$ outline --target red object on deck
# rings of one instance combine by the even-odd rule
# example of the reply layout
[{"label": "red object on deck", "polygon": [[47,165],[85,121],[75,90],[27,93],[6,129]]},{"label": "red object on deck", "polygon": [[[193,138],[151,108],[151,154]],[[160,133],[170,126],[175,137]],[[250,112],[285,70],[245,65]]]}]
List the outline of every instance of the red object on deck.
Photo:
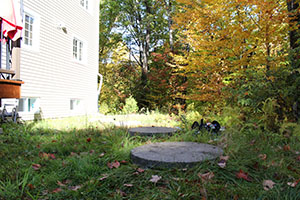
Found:
[{"label": "red object on deck", "polygon": [[21,14],[20,5],[17,1],[13,0],[1,0],[0,11],[0,17],[2,20],[2,30],[4,37],[8,37],[14,41],[15,41],[21,37],[23,28],[22,25],[22,18]]}]

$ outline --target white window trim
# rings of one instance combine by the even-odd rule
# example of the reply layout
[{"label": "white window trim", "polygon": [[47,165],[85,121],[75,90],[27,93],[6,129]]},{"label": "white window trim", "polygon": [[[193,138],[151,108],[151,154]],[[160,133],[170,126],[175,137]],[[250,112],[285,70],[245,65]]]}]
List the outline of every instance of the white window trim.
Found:
[{"label": "white window trim", "polygon": [[[41,101],[40,97],[21,97],[23,98],[19,99],[19,103],[21,99],[25,99],[25,101],[26,111],[17,111],[21,114],[32,114],[39,113],[40,111],[40,107]],[[36,99],[36,106],[37,106],[34,110],[28,111],[28,100],[31,99]]]},{"label": "white window trim", "polygon": [[[81,99],[76,98],[72,98],[68,101],[70,102],[70,107],[69,109],[71,113],[78,113],[82,112],[83,108],[83,100]],[[75,104],[75,107],[73,104],[73,109],[71,109],[71,101],[79,102]]]},{"label": "white window trim", "polygon": [[[88,45],[86,40],[84,40],[80,37],[79,37],[76,35],[72,35],[71,42],[71,55],[72,61],[77,63],[86,65],[87,63],[87,45]],[[73,39],[75,38],[83,43],[82,56],[82,60],[80,61],[79,59],[75,59],[73,56]]]},{"label": "white window trim", "polygon": [[39,15],[35,12],[27,8],[24,8],[23,25],[24,29],[25,27],[25,14],[27,14],[33,17],[34,18],[33,31],[33,36],[32,41],[33,39],[33,44],[32,46],[28,45],[25,44],[25,38],[24,40],[25,34],[25,30],[22,31],[22,33],[23,37],[21,47],[22,45],[22,49],[31,51],[35,52],[39,52],[40,46],[40,15]]},{"label": "white window trim", "polygon": [[[91,4],[90,6],[91,0],[84,0],[84,5],[81,4],[81,0],[79,0],[79,3],[80,7],[87,11],[90,11],[91,6],[90,8]],[[88,8],[86,8],[86,2],[88,2]]]}]

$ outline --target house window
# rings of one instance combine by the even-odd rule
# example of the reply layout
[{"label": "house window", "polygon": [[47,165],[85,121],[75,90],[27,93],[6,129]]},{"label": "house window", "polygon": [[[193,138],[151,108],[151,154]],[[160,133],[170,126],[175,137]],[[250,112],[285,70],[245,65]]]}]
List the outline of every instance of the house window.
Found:
[{"label": "house window", "polygon": [[39,111],[40,107],[40,99],[38,98],[23,98],[19,99],[18,111],[20,112],[24,112],[35,113]]},{"label": "house window", "polygon": [[80,110],[81,102],[79,99],[71,99],[70,102],[70,110],[75,111],[76,111]]},{"label": "house window", "polygon": [[25,15],[25,19],[24,34],[24,44],[29,46],[33,46],[33,31],[34,21],[34,17],[26,13]]},{"label": "house window", "polygon": [[88,6],[89,6],[88,2],[90,1],[87,0],[80,0],[80,5],[87,10],[88,10]]},{"label": "house window", "polygon": [[83,61],[83,42],[78,39],[74,37],[73,40],[73,59],[77,60],[78,61]]},{"label": "house window", "polygon": [[40,39],[40,16],[36,13],[33,11],[26,8],[24,8],[23,25],[23,35],[22,44],[24,48],[24,49],[32,51],[39,51]]}]

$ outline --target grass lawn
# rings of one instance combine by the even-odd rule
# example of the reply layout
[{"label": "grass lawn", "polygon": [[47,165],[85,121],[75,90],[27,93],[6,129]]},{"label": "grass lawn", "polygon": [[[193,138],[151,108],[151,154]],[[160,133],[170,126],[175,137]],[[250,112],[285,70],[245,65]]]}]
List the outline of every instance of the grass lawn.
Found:
[{"label": "grass lawn", "polygon": [[[184,127],[182,131],[172,136],[156,138],[129,137],[127,129],[110,126],[97,122],[90,122],[86,117],[32,122],[21,125],[11,124],[1,124],[4,133],[0,135],[0,199],[132,199],[136,200],[145,199],[245,199],[300,199],[300,158],[300,144],[299,133],[287,135],[274,134],[262,131],[251,126],[238,131],[228,128],[217,140],[213,140],[206,134],[195,135],[181,124],[178,118],[161,115],[152,118],[147,116],[148,123],[159,124]],[[208,143],[224,147],[224,157],[211,161],[207,161],[192,168],[186,169],[143,169],[130,162],[130,149],[144,144],[159,141],[190,141]]]}]

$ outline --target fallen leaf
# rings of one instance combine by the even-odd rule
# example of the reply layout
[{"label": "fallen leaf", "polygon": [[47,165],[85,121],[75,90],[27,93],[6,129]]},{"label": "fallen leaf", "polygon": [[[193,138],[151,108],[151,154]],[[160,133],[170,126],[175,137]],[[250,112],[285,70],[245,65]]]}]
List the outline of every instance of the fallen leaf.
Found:
[{"label": "fallen leaf", "polygon": [[225,160],[226,162],[229,158],[229,156],[220,156],[220,160]]},{"label": "fallen leaf", "polygon": [[109,177],[108,174],[103,174],[101,178],[97,179],[100,181],[104,180]]},{"label": "fallen leaf", "polygon": [[240,179],[243,179],[250,182],[252,181],[250,177],[249,178],[248,173],[246,173],[242,170],[240,168],[240,170],[237,174],[236,172],[236,177]]},{"label": "fallen leaf", "polygon": [[126,193],[119,189],[116,190],[116,191],[119,195],[123,197],[127,195]]},{"label": "fallen leaf", "polygon": [[263,182],[263,186],[264,190],[268,191],[269,190],[273,188],[275,184],[276,183],[271,180],[264,180]]},{"label": "fallen leaf", "polygon": [[152,179],[151,177],[150,182],[156,183],[163,177],[156,175],[152,175]]},{"label": "fallen leaf", "polygon": [[69,189],[73,191],[75,191],[79,190],[82,186],[83,185],[79,185],[75,186],[70,186]]},{"label": "fallen leaf", "polygon": [[103,157],[105,154],[106,153],[101,153],[99,156],[99,158]]},{"label": "fallen leaf", "polygon": [[49,157],[52,159],[56,159],[56,158],[54,154],[49,154]]},{"label": "fallen leaf", "polygon": [[115,169],[116,168],[120,167],[120,163],[117,161],[116,161],[112,163],[112,165]]},{"label": "fallen leaf", "polygon": [[218,162],[218,166],[222,167],[220,168],[225,168],[226,166],[226,161],[225,160],[221,160]]},{"label": "fallen leaf", "polygon": [[62,191],[62,189],[61,188],[57,188],[53,190],[52,193],[57,193]]},{"label": "fallen leaf", "polygon": [[122,164],[124,164],[129,163],[127,161],[123,160],[119,162]]},{"label": "fallen leaf", "polygon": [[292,187],[296,187],[297,185],[300,181],[300,179],[299,179],[294,182],[288,182],[287,184]]},{"label": "fallen leaf", "polygon": [[57,184],[60,186],[65,187],[66,185],[59,181],[57,181]]},{"label": "fallen leaf", "polygon": [[89,150],[91,151],[88,153],[93,154],[95,153],[95,150]]},{"label": "fallen leaf", "polygon": [[107,164],[108,168],[112,169],[113,168],[112,163],[108,162]]},{"label": "fallen leaf", "polygon": [[35,188],[32,184],[28,184],[26,185],[30,188],[28,189],[32,189],[31,190]]},{"label": "fallen leaf", "polygon": [[212,172],[208,172],[203,174],[199,173],[197,174],[199,178],[202,178],[200,179],[204,182],[206,182],[210,180],[214,177],[214,173]]},{"label": "fallen leaf", "polygon": [[71,152],[70,155],[73,156],[77,156],[78,154],[74,152]]},{"label": "fallen leaf", "polygon": [[221,168],[225,168],[227,160],[229,159],[229,156],[220,156],[220,161],[219,159],[218,166],[220,166]]},{"label": "fallen leaf", "polygon": [[143,170],[145,169],[139,168],[138,167],[137,172],[142,173],[146,170]]},{"label": "fallen leaf", "polygon": [[207,190],[203,187],[200,188],[200,193],[202,196],[202,200],[207,200]]},{"label": "fallen leaf", "polygon": [[250,142],[250,145],[254,146],[253,145],[255,144],[256,140],[254,139]]},{"label": "fallen leaf", "polygon": [[52,144],[53,143],[57,142],[57,140],[52,140]]},{"label": "fallen leaf", "polygon": [[290,151],[290,146],[289,145],[285,145],[283,148],[284,151]]},{"label": "fallen leaf", "polygon": [[44,196],[48,195],[49,191],[47,190],[43,190],[41,194]]},{"label": "fallen leaf", "polygon": [[68,179],[67,179],[62,182],[65,184],[70,184],[72,181]]},{"label": "fallen leaf", "polygon": [[39,170],[41,167],[41,165],[39,164],[32,164],[32,168],[35,170]]},{"label": "fallen leaf", "polygon": [[87,142],[91,142],[91,138],[90,137],[86,139]]},{"label": "fallen leaf", "polygon": [[262,160],[266,160],[267,156],[266,154],[259,154],[259,156],[258,157]]},{"label": "fallen leaf", "polygon": [[129,187],[133,187],[133,184],[124,184],[124,186]]},{"label": "fallen leaf", "polygon": [[180,178],[172,177],[172,179],[176,181],[180,181],[185,180],[184,178]]}]

